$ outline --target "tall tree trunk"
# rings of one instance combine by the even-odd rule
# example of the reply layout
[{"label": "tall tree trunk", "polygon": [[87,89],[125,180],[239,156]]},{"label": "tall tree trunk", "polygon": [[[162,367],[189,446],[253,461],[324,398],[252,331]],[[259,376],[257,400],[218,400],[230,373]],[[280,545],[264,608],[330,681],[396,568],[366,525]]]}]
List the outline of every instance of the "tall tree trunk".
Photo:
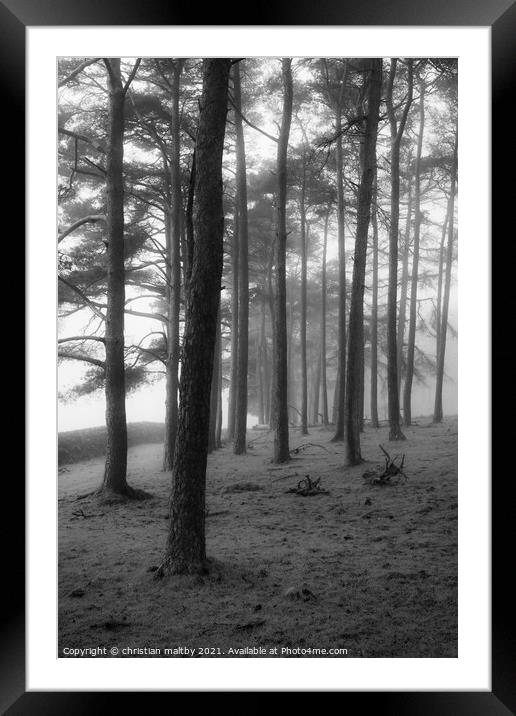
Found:
[{"label": "tall tree trunk", "polygon": [[412,210],[412,183],[410,176],[409,181],[409,189],[406,221],[402,263],[402,270],[399,311],[397,341],[397,360],[398,382],[398,396],[400,396],[402,375],[403,355],[403,347],[405,334],[406,312],[408,285],[409,262],[410,246],[411,242],[410,238],[410,234]]},{"label": "tall tree trunk", "polygon": [[301,386],[301,435],[308,435],[308,390],[306,329],[307,319],[307,247],[309,227],[307,225],[305,203],[306,165],[306,158],[304,152],[303,157],[303,170],[300,203],[301,237],[301,294],[300,301],[301,313],[300,320]]},{"label": "tall tree trunk", "polygon": [[105,327],[105,385],[107,440],[105,469],[102,490],[124,495],[130,494],[131,490],[126,483],[127,459],[127,433],[125,399],[124,330],[125,288],[124,237],[124,196],[123,181],[124,93],[121,79],[120,58],[104,59],[107,69],[109,90],[108,141],[106,172],[107,232],[107,305]]},{"label": "tall tree trunk", "polygon": [[413,253],[409,315],[409,328],[407,348],[407,361],[403,400],[404,424],[410,426],[412,422],[411,407],[411,399],[414,370],[415,339],[417,316],[417,301],[419,261],[420,230],[422,218],[420,207],[420,200],[421,190],[420,186],[421,172],[420,168],[425,120],[425,110],[424,106],[425,96],[425,85],[421,80],[420,89],[420,110],[419,114],[420,122],[415,168],[414,205],[415,222],[414,229]]},{"label": "tall tree trunk", "polygon": [[263,349],[263,337],[261,321],[259,326],[256,331],[255,351],[256,361],[256,380],[258,396],[258,423],[262,426],[265,422],[265,405],[264,382]]},{"label": "tall tree trunk", "polygon": [[455,193],[457,174],[457,134],[456,134],[451,178],[448,231],[448,240],[446,262],[446,272],[441,321],[441,327],[439,333],[439,353],[437,365],[436,386],[433,421],[436,423],[442,422],[443,416],[442,398],[447,330],[453,255],[454,227],[454,211]]},{"label": "tall tree trunk", "polygon": [[192,252],[191,272],[187,290],[180,388],[180,402],[178,428],[172,474],[171,517],[165,559],[156,575],[161,577],[165,572],[188,573],[204,571],[206,567],[205,522],[205,493],[209,422],[210,393],[220,297],[223,250],[222,158],[226,119],[228,83],[231,61],[227,59],[205,59],[204,64],[203,89],[196,145],[196,166],[193,217],[194,238]]},{"label": "tall tree trunk", "polygon": [[286,237],[287,163],[287,153],[292,113],[293,88],[291,62],[291,58],[282,58],[283,97],[283,109],[277,154],[277,229],[275,262],[276,266],[276,285],[274,310],[275,334],[274,406],[275,413],[274,424],[274,448],[273,461],[278,464],[290,460],[288,421],[287,368],[286,294]]},{"label": "tall tree trunk", "polygon": [[317,360],[315,374],[313,378],[312,403],[312,424],[317,425],[319,422],[319,404],[321,384],[321,372],[322,350],[317,350]]},{"label": "tall tree trunk", "polygon": [[444,272],[445,254],[445,244],[448,233],[448,225],[452,201],[452,197],[449,195],[447,203],[447,209],[442,229],[442,233],[439,251],[438,274],[438,286],[436,302],[436,367],[438,363],[440,351],[440,342],[442,311],[442,296]]},{"label": "tall tree trunk", "polygon": [[[216,449],[222,448],[222,424],[223,420],[222,401],[223,374],[222,365],[222,336],[219,335],[219,339],[218,368],[218,382],[217,405],[216,431],[215,442]],[[221,327],[219,322],[219,334],[220,334]]]},{"label": "tall tree trunk", "polygon": [[348,75],[348,65],[346,61],[336,112],[336,132],[337,136],[336,147],[337,201],[338,233],[339,289],[338,322],[338,330],[337,379],[335,388],[334,409],[336,428],[333,441],[344,441],[346,374],[346,274],[345,239],[345,202],[343,176],[342,110]]},{"label": "tall tree trunk", "polygon": [[375,170],[374,191],[374,205],[371,217],[373,231],[372,236],[373,251],[372,258],[372,297],[371,320],[371,355],[370,400],[371,422],[373,428],[379,428],[378,409],[378,233],[377,202],[377,187],[376,172]]},{"label": "tall tree trunk", "polygon": [[272,250],[270,254],[267,270],[268,301],[271,325],[271,355],[270,370],[271,374],[270,385],[270,398],[269,425],[271,430],[275,430],[275,423],[277,416],[277,411],[275,405],[276,395],[275,391],[276,381],[275,377],[276,363],[276,334],[275,311],[275,298],[273,272],[274,260],[276,253],[277,236],[274,236]]},{"label": "tall tree trunk", "polygon": [[248,403],[248,347],[249,297],[248,274],[248,228],[247,183],[245,146],[241,109],[242,105],[241,94],[240,68],[238,62],[233,65],[234,102],[237,110],[235,114],[236,144],[236,171],[239,238],[239,296],[238,319],[238,364],[235,412],[235,425],[234,454],[242,454],[246,452],[247,407]]},{"label": "tall tree trunk", "polygon": [[239,300],[238,290],[239,284],[239,254],[238,217],[239,213],[238,204],[238,198],[235,199],[231,260],[232,272],[231,318],[231,366],[228,405],[228,420],[227,437],[229,441],[234,441],[235,429],[236,399],[237,392],[238,370],[238,328],[239,318],[238,314]]},{"label": "tall tree trunk", "polygon": [[391,63],[387,93],[387,106],[391,136],[391,210],[389,236],[389,273],[387,323],[387,351],[388,365],[387,369],[389,429],[389,440],[395,441],[406,439],[400,428],[400,414],[398,384],[398,370],[397,331],[396,327],[397,311],[398,255],[399,233],[399,208],[400,186],[399,164],[400,160],[400,145],[412,99],[413,81],[413,71],[412,60],[408,60],[408,95],[401,120],[398,126],[393,105],[393,86],[396,73],[397,60],[392,58]]},{"label": "tall tree trunk", "polygon": [[322,263],[321,290],[321,380],[323,425],[327,426],[329,421],[328,412],[327,375],[326,338],[326,296],[327,284],[326,271],[327,249],[328,226],[329,216],[329,208],[325,216]]},{"label": "tall tree trunk", "polygon": [[220,307],[217,319],[216,338],[214,353],[212,376],[210,394],[210,412],[209,425],[208,454],[217,449],[217,425],[219,401],[219,384],[221,336],[220,323]]},{"label": "tall tree trunk", "polygon": [[180,80],[184,60],[176,59],[173,63],[171,101],[171,151],[170,160],[171,164],[170,175],[171,205],[169,231],[167,235],[167,296],[168,300],[167,335],[166,392],[165,438],[164,448],[163,470],[171,470],[177,432],[178,410],[178,375],[180,351],[179,323],[181,290],[181,270],[180,261],[181,247],[182,201],[180,159],[180,108],[179,104]]},{"label": "tall tree trunk", "polygon": [[289,423],[293,424],[297,423],[297,414],[295,406],[296,392],[296,382],[294,377],[293,362],[293,345],[294,341],[293,337],[294,329],[294,318],[293,299],[288,304],[287,327],[287,392],[290,403],[288,406]]},{"label": "tall tree trunk", "polygon": [[364,412],[365,390],[365,345],[363,341],[362,345],[362,349],[360,359],[360,388],[359,411],[359,432],[364,432]]},{"label": "tall tree trunk", "polygon": [[264,423],[270,423],[270,410],[271,404],[270,395],[271,387],[267,341],[266,330],[266,313],[265,298],[262,298],[261,305],[261,340],[262,360],[263,370],[264,392]]},{"label": "tall tree trunk", "polygon": [[346,446],[347,460],[350,465],[358,464],[362,460],[360,444],[360,401],[362,396],[360,375],[362,370],[364,333],[363,318],[363,303],[368,233],[375,166],[376,147],[382,80],[382,59],[371,59],[367,80],[367,118],[365,122],[365,133],[361,155],[362,162],[361,177],[358,193],[357,221],[350,312],[348,332],[348,355],[346,381]]}]

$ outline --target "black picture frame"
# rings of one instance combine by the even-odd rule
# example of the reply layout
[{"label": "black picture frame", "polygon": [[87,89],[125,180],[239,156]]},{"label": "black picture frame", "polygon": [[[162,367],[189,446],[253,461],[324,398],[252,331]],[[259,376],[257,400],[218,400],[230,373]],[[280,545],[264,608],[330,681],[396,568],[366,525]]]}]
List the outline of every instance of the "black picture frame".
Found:
[{"label": "black picture frame", "polygon": [[[492,224],[493,260],[496,276],[492,284],[492,310],[493,360],[503,366],[512,359],[507,339],[507,309],[514,304],[511,251],[515,249],[510,212],[515,199],[514,175],[515,160],[514,121],[508,109],[514,76],[514,60],[516,56],[516,5],[506,0],[401,0],[364,0],[352,3],[339,3],[333,0],[291,2],[234,7],[228,3],[201,10],[203,25],[368,25],[491,26],[492,35]],[[13,153],[13,161],[4,159],[4,201],[10,215],[25,216],[24,187],[25,106],[25,33],[27,26],[106,25],[197,25],[201,7],[181,7],[165,0],[0,0],[0,67],[4,156],[9,146]],[[516,711],[516,640],[514,626],[514,598],[509,586],[513,547],[512,533],[514,502],[508,495],[513,474],[502,456],[493,469],[492,500],[492,692],[341,692],[341,708],[350,708],[360,698],[360,707],[379,708],[383,714],[423,714],[505,715]],[[9,513],[12,523],[8,536],[8,549],[3,550],[4,597],[7,603],[1,612],[2,630],[0,684],[0,709],[9,716],[37,713],[80,715],[113,710],[114,698],[121,698],[121,692],[25,692],[25,591],[24,484],[19,471],[4,470],[4,514]],[[494,371],[492,383],[494,401],[491,415],[499,418],[492,434],[492,456],[500,455],[514,433],[510,422],[501,418],[509,386],[502,370]],[[19,297],[20,249],[22,245],[17,226],[16,274],[10,295]],[[132,707],[148,705],[149,693],[131,693]],[[16,313],[7,331],[19,333],[20,299],[16,299]],[[12,245],[14,234],[3,232]]]}]

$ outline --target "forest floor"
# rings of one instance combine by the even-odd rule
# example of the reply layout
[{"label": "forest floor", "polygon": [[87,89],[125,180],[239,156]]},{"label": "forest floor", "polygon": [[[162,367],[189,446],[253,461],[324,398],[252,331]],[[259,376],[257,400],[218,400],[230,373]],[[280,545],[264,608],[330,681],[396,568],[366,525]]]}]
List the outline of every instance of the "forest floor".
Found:
[{"label": "forest floor", "polygon": [[[313,655],[281,653],[284,648],[347,649],[347,657],[457,657],[457,419],[449,418],[439,426],[422,417],[418,425],[405,429],[406,443],[389,443],[387,426],[377,430],[367,427],[362,437],[362,453],[367,461],[356,467],[345,467],[345,444],[331,443],[332,429],[310,428],[308,437],[291,430],[290,450],[310,442],[284,466],[271,465],[272,434],[250,430],[248,455],[234,456],[229,444],[209,456],[207,480],[207,548],[212,567],[206,576],[170,577],[155,581],[153,571],[160,564],[167,534],[170,473],[161,472],[161,445],[139,445],[129,449],[128,482],[153,494],[151,499],[104,505],[94,496],[76,499],[101,484],[103,458],[87,460],[59,469],[59,657],[65,648],[110,647],[159,649],[155,656],[169,656],[162,650],[188,646],[198,658],[200,647],[213,649],[213,656],[258,656],[250,651],[242,655],[228,650],[278,647],[277,656]],[[393,455],[404,451],[406,480],[398,477],[388,486],[371,485],[362,474],[384,464],[380,443]],[[330,493],[305,497],[286,492],[308,474]]]}]

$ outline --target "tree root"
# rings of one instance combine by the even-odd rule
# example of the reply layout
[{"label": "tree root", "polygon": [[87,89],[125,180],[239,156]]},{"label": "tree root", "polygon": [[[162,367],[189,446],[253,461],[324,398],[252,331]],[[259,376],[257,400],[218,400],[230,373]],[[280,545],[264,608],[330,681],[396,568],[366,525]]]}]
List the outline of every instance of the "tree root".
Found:
[{"label": "tree root", "polygon": [[184,559],[167,556],[159,566],[153,573],[153,579],[157,581],[161,580],[167,576],[182,575],[196,575],[199,576],[209,574],[209,565],[208,560],[197,561],[192,563]]}]

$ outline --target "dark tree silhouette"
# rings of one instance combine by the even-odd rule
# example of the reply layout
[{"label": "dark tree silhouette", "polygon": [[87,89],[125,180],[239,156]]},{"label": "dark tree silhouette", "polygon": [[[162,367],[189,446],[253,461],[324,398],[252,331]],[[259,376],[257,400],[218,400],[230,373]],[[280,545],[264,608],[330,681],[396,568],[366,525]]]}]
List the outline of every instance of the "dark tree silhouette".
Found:
[{"label": "dark tree silhouette", "polygon": [[362,388],[364,327],[363,322],[363,303],[368,231],[375,169],[376,146],[382,79],[382,59],[371,59],[370,68],[364,80],[367,84],[367,117],[365,121],[365,130],[361,152],[361,176],[358,194],[357,219],[348,338],[348,355],[346,381],[346,448],[347,460],[350,465],[358,464],[362,460],[360,444],[360,423],[363,400]]},{"label": "dark tree silhouette", "polygon": [[107,236],[106,244],[107,264],[107,300],[105,322],[105,385],[107,438],[105,471],[101,491],[131,496],[137,494],[127,485],[127,431],[125,401],[124,329],[125,307],[124,219],[123,154],[124,126],[124,106],[126,93],[132,76],[123,87],[119,58],[104,59],[107,72],[109,96],[107,159],[106,166],[106,214]]},{"label": "dark tree silhouette", "polygon": [[277,231],[275,249],[276,287],[274,301],[275,340],[273,405],[274,415],[274,450],[273,459],[277,464],[290,460],[288,426],[287,367],[286,285],[286,241],[287,237],[286,218],[287,183],[287,153],[292,115],[293,90],[291,58],[282,58],[283,97],[283,111],[277,153]]},{"label": "dark tree silhouette", "polygon": [[241,454],[246,452],[246,438],[248,395],[247,375],[248,371],[249,298],[248,259],[248,225],[246,161],[242,114],[240,66],[237,62],[233,67],[233,91],[235,108],[236,149],[237,177],[236,213],[238,228],[239,254],[238,281],[238,323],[237,374],[235,404],[234,454]]},{"label": "dark tree silhouette", "polygon": [[204,63],[203,88],[196,144],[196,164],[193,211],[193,245],[191,249],[191,268],[186,293],[185,327],[183,343],[178,430],[172,473],[171,516],[165,558],[157,574],[161,576],[165,573],[194,573],[206,570],[205,521],[205,490],[210,408],[210,392],[213,368],[221,285],[223,250],[222,157],[226,121],[228,82],[231,61],[227,59],[207,59]]},{"label": "dark tree silhouette", "polygon": [[400,164],[400,146],[409,110],[412,102],[413,84],[413,67],[412,60],[408,60],[408,86],[407,97],[401,118],[398,124],[393,104],[393,88],[397,65],[397,59],[393,58],[390,66],[387,93],[387,107],[391,137],[391,210],[389,236],[389,271],[387,328],[388,390],[389,440],[405,440],[400,425],[400,414],[398,384],[398,372],[397,329],[396,325],[397,313],[398,255],[399,233]]},{"label": "dark tree silhouette", "polygon": [[168,471],[172,468],[174,448],[177,432],[178,410],[178,374],[180,351],[179,324],[181,292],[181,275],[180,260],[182,203],[180,159],[180,80],[184,59],[175,59],[172,64],[171,101],[171,136],[170,181],[171,204],[167,223],[167,289],[168,309],[167,332],[166,395],[165,437],[163,469]]}]

